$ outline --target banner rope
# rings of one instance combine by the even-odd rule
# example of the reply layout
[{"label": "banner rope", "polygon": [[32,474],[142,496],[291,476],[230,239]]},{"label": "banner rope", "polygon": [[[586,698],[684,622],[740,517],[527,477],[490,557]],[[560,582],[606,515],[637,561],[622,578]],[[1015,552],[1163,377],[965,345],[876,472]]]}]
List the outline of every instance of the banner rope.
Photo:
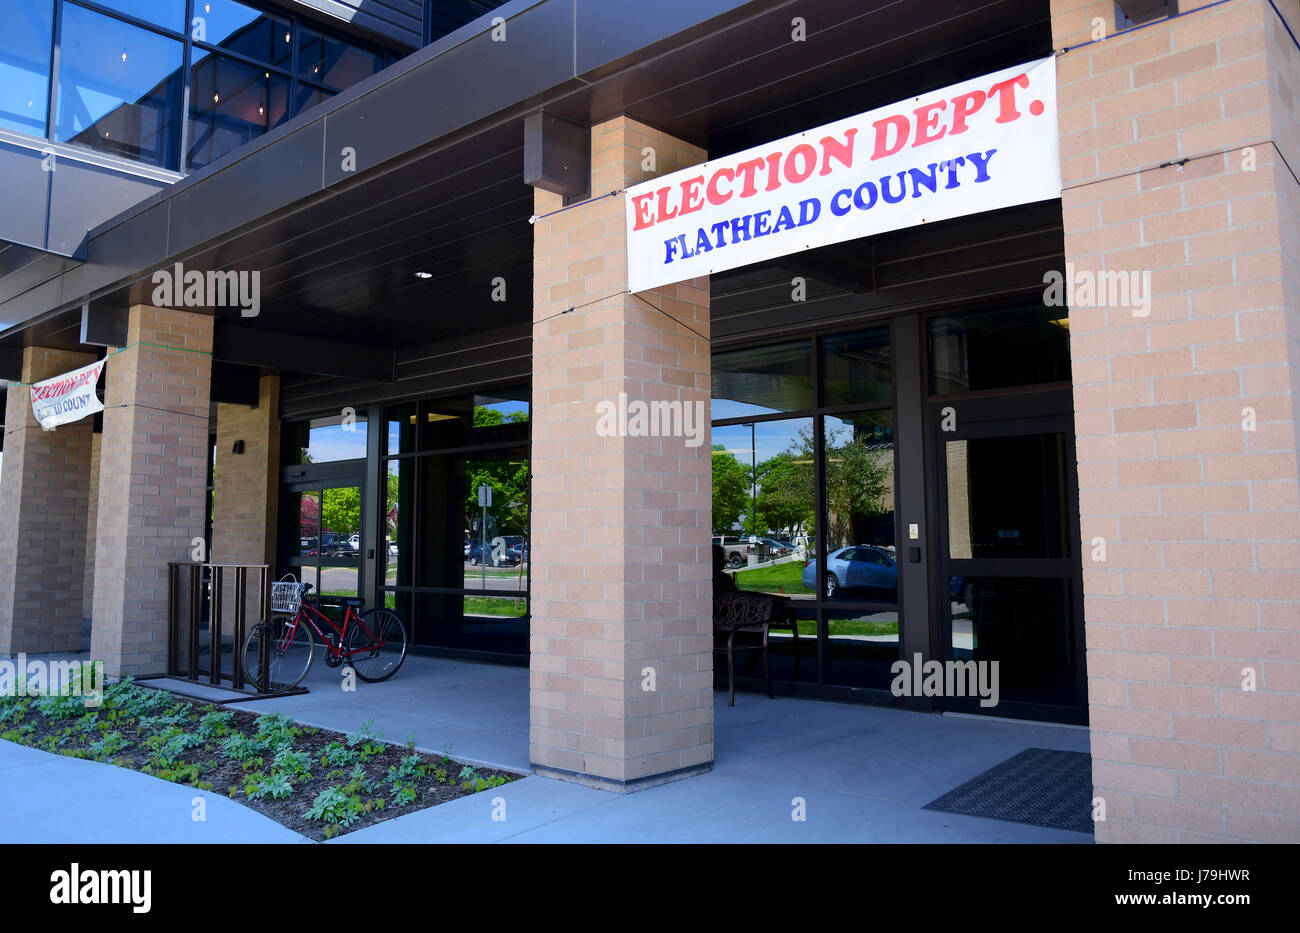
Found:
[{"label": "banner rope", "polygon": [[[213,356],[213,351],[167,345],[143,341],[134,342],[106,353],[105,360],[127,350],[138,347],[144,347],[191,353],[209,356]],[[9,386],[29,387],[34,384],[18,381],[8,382]]]}]

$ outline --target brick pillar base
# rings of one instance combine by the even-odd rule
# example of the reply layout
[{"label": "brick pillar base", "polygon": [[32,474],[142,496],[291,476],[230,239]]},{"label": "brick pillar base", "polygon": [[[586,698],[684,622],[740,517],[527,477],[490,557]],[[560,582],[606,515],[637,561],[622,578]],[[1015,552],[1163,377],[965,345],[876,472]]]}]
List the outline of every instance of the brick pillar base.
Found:
[{"label": "brick pillar base", "polygon": [[[635,296],[627,294],[623,198],[606,197],[535,223],[532,489],[531,762],[538,773],[625,792],[710,768],[713,757],[713,693],[711,599],[711,461],[708,425],[710,382],[708,282],[703,278]],[[609,192],[640,181],[644,147],[654,148],[661,173],[704,161],[705,152],[622,116],[592,129],[592,192]],[[617,406],[621,393],[630,401],[666,401],[694,407],[704,432],[690,443],[682,437],[605,437],[598,427],[601,403]],[[538,190],[535,202],[538,216],[560,209],[561,197]]]},{"label": "brick pillar base", "polygon": [[[46,431],[35,421],[26,385],[13,385],[7,393],[3,469],[0,479],[0,654],[79,650],[81,632],[85,537],[93,420],[87,418]],[[24,348],[22,383],[40,381],[95,362],[95,354],[34,347]]]},{"label": "brick pillar base", "polygon": [[[261,376],[257,407],[228,403],[218,403],[211,561],[218,563],[274,564],[280,464],[279,375]],[[247,603],[250,625],[260,600],[255,578],[250,576]],[[223,605],[232,607],[234,576],[227,581]],[[237,441],[244,441],[243,453],[237,455],[232,452]]]},{"label": "brick pillar base", "polygon": [[109,676],[164,672],[166,665],[168,560],[189,560],[193,541],[205,534],[206,478],[213,318],[182,311],[136,306],[130,310],[127,345],[109,360],[101,453],[92,644],[92,657],[103,660]]},{"label": "brick pillar base", "polygon": [[99,468],[102,434],[92,434],[89,470],[88,507],[85,527],[86,533],[82,598],[82,615],[84,621],[93,617],[94,572],[96,544],[95,534],[99,486]]}]

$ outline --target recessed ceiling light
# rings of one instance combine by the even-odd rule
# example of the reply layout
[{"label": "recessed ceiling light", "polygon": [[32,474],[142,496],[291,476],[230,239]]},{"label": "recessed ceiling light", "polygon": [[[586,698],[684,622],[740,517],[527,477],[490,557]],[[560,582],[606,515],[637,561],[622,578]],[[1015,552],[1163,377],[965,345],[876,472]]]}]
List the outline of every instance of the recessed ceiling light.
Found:
[{"label": "recessed ceiling light", "polygon": [[414,273],[416,277],[422,279],[427,279],[432,278],[432,274],[424,271]]}]

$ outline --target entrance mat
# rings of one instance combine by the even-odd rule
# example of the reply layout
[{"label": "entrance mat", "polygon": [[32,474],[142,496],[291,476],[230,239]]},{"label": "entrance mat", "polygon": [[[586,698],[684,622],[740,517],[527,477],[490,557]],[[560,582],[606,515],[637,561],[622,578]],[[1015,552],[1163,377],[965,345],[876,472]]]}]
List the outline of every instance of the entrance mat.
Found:
[{"label": "entrance mat", "polygon": [[923,809],[957,813],[1092,834],[1094,830],[1091,814],[1092,783],[1090,754],[1083,752],[1030,748],[1012,757],[925,805]]}]

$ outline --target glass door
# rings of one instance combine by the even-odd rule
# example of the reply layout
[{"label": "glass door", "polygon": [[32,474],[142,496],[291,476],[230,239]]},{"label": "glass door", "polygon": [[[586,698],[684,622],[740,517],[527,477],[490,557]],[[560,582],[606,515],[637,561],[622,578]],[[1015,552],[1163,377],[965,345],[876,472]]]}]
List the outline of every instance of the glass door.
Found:
[{"label": "glass door", "polygon": [[286,543],[285,569],[313,587],[312,592],[328,600],[361,595],[361,531],[364,519],[364,500],[360,482],[329,486],[319,481],[310,485],[298,484],[285,490],[285,527],[290,530]]},{"label": "glass door", "polygon": [[935,657],[957,662],[975,662],[981,696],[944,696],[944,708],[1011,717],[1083,722],[1084,709],[1078,514],[1072,420],[1069,415],[1046,414],[1055,395],[1031,395],[936,405],[930,416],[936,430],[938,544],[933,585],[940,643]]}]

